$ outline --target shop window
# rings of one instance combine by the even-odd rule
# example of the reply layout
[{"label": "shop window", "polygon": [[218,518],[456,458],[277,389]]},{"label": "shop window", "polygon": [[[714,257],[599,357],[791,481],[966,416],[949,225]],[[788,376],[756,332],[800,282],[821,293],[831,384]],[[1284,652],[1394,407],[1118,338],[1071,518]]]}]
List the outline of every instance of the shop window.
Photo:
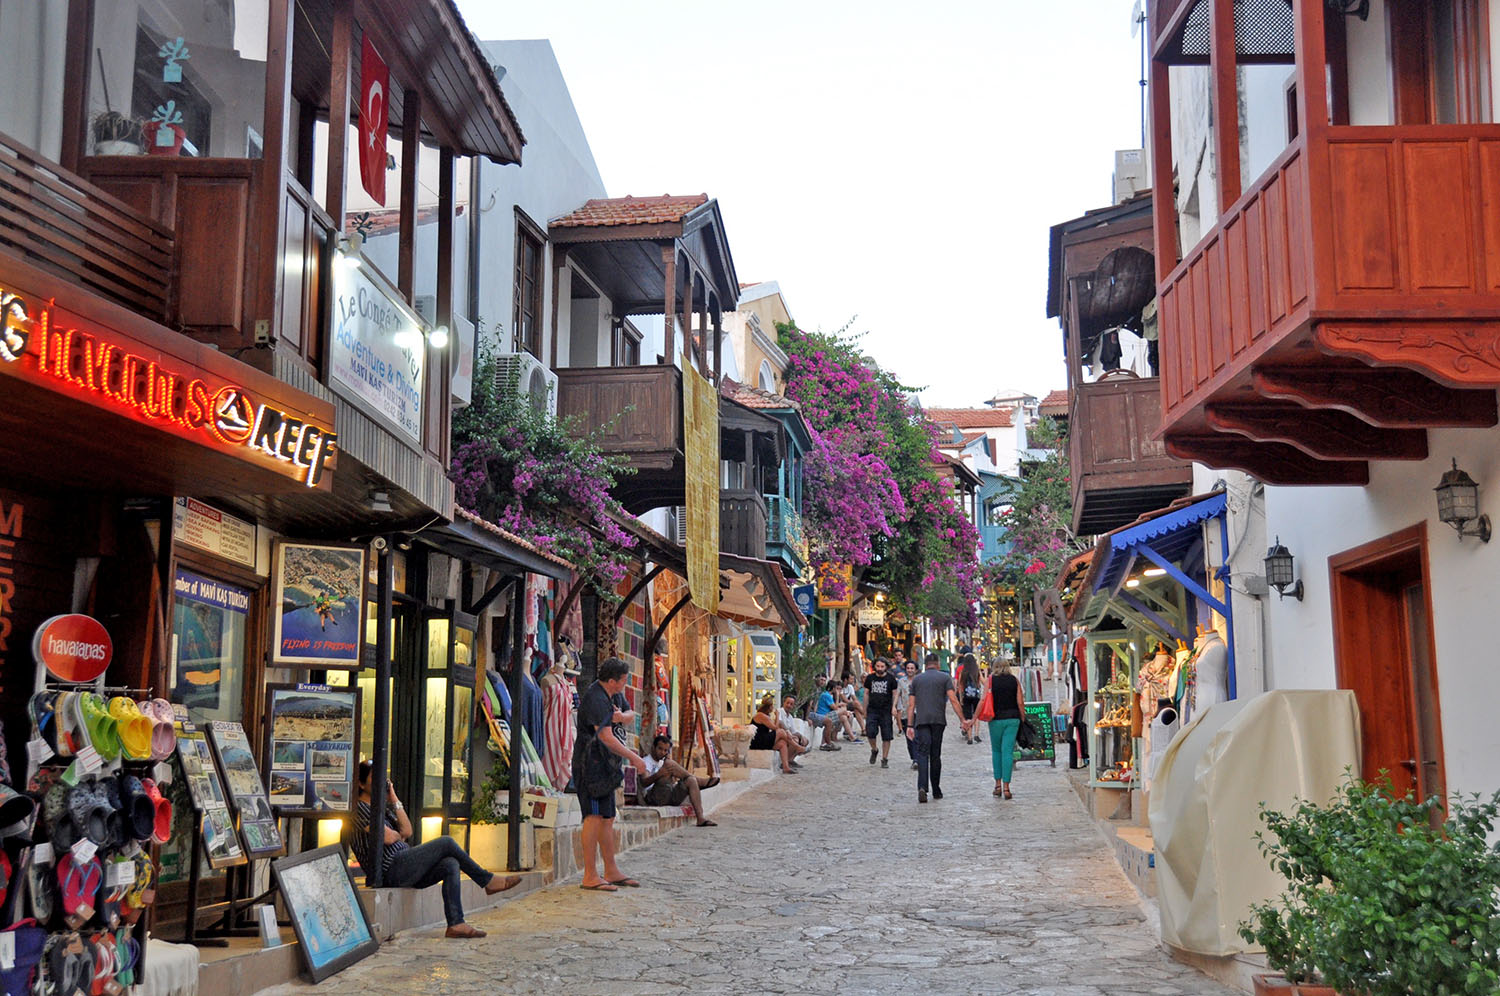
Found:
[{"label": "shop window", "polygon": [[543,275],[544,243],[540,229],[518,211],[515,250],[513,326],[519,347],[541,358],[542,352],[541,322],[544,280]]},{"label": "shop window", "polygon": [[255,159],[261,156],[269,9],[267,0],[228,0],[207,4],[192,0],[143,0],[137,3],[100,3],[94,5],[94,55],[90,62],[89,149],[94,154],[153,154]]},{"label": "shop window", "polygon": [[47,0],[7,0],[0,4],[0,64],[5,65],[7,97],[0,104],[0,133],[54,161],[61,159],[61,135],[68,5]]},{"label": "shop window", "polygon": [[252,591],[179,568],[175,575],[170,689],[170,700],[187,705],[191,719],[200,724],[210,720],[242,722],[247,622]]}]

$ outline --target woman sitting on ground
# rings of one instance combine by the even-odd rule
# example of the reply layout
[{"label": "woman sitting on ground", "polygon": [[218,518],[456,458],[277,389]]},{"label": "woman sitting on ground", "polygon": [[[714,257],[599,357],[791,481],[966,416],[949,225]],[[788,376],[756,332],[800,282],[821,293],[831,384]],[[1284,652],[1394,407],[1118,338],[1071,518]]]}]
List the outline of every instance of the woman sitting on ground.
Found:
[{"label": "woman sitting on ground", "polygon": [[797,749],[786,731],[778,729],[771,698],[765,697],[758,705],[757,710],[752,719],[754,731],[750,745],[750,750],[773,750],[780,756],[782,774],[796,774],[793,757]]}]

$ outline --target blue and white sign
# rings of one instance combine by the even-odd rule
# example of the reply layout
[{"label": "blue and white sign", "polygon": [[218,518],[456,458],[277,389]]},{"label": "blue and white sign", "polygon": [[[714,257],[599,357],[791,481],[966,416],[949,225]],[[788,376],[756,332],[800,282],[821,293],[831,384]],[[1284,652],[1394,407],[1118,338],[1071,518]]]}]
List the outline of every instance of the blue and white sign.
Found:
[{"label": "blue and white sign", "polygon": [[330,359],[331,381],[345,395],[396,429],[407,440],[419,445],[422,437],[425,340],[422,324],[415,312],[377,277],[346,258],[333,268]]},{"label": "blue and white sign", "polygon": [[794,601],[798,609],[806,618],[810,619],[814,616],[816,609],[816,586],[811,584],[795,586],[792,591]]}]

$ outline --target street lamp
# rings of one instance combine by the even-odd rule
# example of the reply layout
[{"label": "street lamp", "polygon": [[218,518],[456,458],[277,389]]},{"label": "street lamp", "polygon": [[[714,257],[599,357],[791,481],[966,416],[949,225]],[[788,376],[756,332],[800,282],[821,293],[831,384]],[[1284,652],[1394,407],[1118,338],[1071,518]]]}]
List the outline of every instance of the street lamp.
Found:
[{"label": "street lamp", "polygon": [[1279,597],[1283,599],[1287,596],[1287,588],[1292,587],[1291,595],[1300,602],[1304,596],[1304,589],[1301,580],[1294,581],[1294,558],[1288,548],[1281,544],[1278,536],[1275,544],[1268,551],[1265,561],[1265,570],[1267,583],[1277,590]]},{"label": "street lamp", "polygon": [[[1488,516],[1479,513],[1478,502],[1478,485],[1466,472],[1458,468],[1455,457],[1452,462],[1452,469],[1444,473],[1436,490],[1439,520],[1454,527],[1461,539],[1466,536],[1475,536],[1487,544],[1491,537],[1491,524]],[[1475,522],[1472,532],[1468,527],[1469,522]]]}]

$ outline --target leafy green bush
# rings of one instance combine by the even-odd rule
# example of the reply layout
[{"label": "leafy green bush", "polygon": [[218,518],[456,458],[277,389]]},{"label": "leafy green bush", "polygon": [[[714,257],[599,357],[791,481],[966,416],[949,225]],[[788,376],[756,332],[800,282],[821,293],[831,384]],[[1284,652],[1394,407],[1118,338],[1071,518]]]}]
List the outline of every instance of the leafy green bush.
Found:
[{"label": "leafy green bush", "polygon": [[1252,918],[1240,924],[1240,937],[1264,947],[1270,965],[1294,982],[1316,981],[1353,996],[1492,996],[1500,988],[1500,847],[1491,843],[1500,799],[1456,796],[1446,821],[1439,796],[1418,803],[1412,794],[1397,798],[1387,777],[1381,784],[1364,783],[1350,772],[1336,800],[1324,807],[1301,801],[1291,812],[1260,811],[1267,830],[1255,834],[1261,851],[1287,882],[1287,891],[1273,901],[1252,907]]}]

